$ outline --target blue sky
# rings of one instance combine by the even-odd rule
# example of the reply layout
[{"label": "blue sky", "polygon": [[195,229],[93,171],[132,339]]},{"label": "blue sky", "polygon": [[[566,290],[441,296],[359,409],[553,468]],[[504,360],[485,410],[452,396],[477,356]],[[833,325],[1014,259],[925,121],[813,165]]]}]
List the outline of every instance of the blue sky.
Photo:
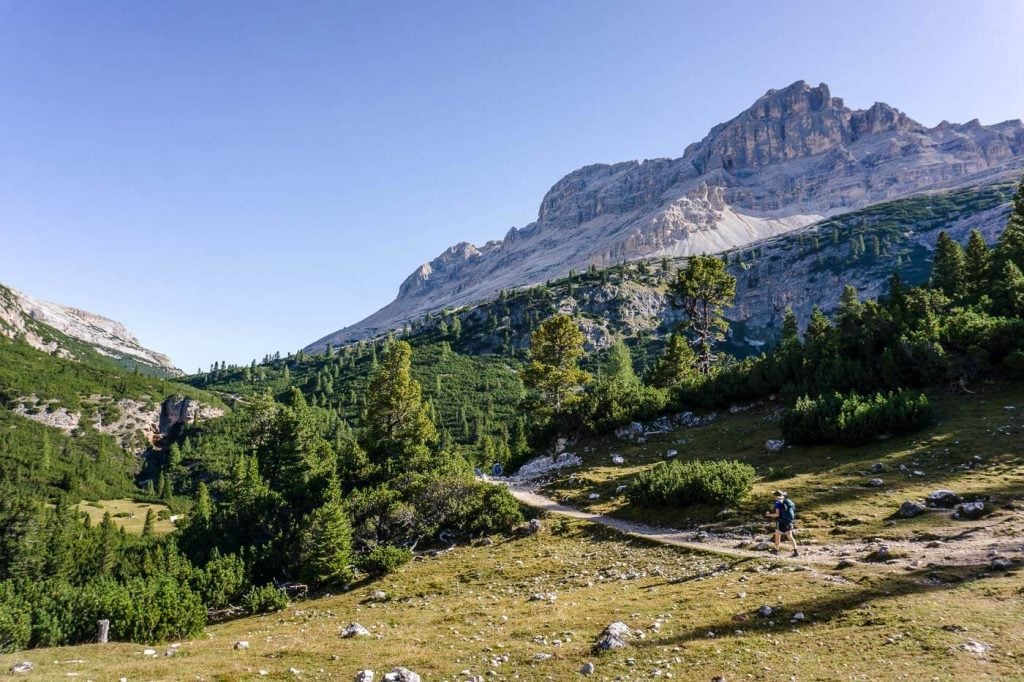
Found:
[{"label": "blue sky", "polygon": [[214,361],[244,362],[269,352],[294,350],[375,310],[393,299],[401,280],[455,241],[485,242],[532,221],[544,192],[562,175],[585,164],[678,155],[713,125],[734,116],[767,90],[801,79],[825,83],[854,108],[885,100],[925,124],[979,118],[984,124],[1024,116],[1024,0],[859,2],[615,2],[600,0],[417,2],[29,2],[0,0],[0,281],[34,295],[95,311],[123,321],[146,343],[191,372]]}]

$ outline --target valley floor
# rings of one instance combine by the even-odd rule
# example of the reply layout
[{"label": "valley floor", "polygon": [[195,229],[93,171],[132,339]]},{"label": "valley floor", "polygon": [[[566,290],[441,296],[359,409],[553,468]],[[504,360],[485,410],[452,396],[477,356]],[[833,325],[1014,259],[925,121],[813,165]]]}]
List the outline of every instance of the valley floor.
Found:
[{"label": "valley floor", "polygon": [[[972,396],[935,396],[939,421],[925,432],[856,449],[812,447],[767,454],[763,443],[779,434],[772,404],[720,417],[710,426],[651,436],[644,444],[607,438],[581,444],[582,468],[554,474],[517,495],[528,504],[543,507],[541,532],[525,538],[500,538],[425,556],[382,579],[358,585],[348,593],[297,602],[282,612],[211,625],[205,637],[175,645],[110,644],[24,651],[0,657],[0,671],[26,659],[35,665],[24,679],[141,680],[352,679],[358,670],[374,669],[378,680],[395,666],[405,666],[429,680],[581,680],[580,666],[592,661],[595,680],[849,680],[1024,680],[1024,573],[1020,559],[1024,534],[1024,389],[990,384]],[[641,470],[664,460],[667,447],[679,450],[679,457],[728,456],[750,461],[765,475],[749,500],[733,510],[642,510],[614,491]],[[786,487],[798,502],[805,553],[797,560],[774,557],[756,547],[770,529],[761,514],[773,487]],[[942,486],[985,498],[992,515],[977,521],[956,521],[946,512],[930,512],[909,520],[893,516],[900,503]],[[615,620],[640,631],[623,650],[595,654],[592,648],[601,631]],[[367,627],[371,636],[343,640],[339,631],[353,621]],[[888,562],[866,562],[868,553],[885,543],[893,554]],[[883,486],[867,486],[874,463],[884,464]],[[996,555],[1015,560],[1008,570],[994,570],[990,560]],[[623,465],[609,464],[612,453],[624,456]]]}]

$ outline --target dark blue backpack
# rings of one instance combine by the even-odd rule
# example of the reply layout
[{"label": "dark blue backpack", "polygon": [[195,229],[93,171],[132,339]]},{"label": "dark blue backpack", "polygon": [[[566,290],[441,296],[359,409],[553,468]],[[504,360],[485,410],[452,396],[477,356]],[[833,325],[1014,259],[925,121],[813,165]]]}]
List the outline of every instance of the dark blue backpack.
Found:
[{"label": "dark blue backpack", "polygon": [[780,509],[780,513],[779,520],[785,522],[791,523],[795,520],[796,512],[796,506],[788,497],[782,501],[782,509]]}]

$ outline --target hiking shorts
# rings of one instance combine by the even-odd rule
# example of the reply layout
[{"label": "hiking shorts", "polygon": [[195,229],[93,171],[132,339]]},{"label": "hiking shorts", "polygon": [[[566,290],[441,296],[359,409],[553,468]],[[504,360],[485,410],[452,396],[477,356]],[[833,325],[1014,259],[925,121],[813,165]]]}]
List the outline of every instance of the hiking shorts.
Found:
[{"label": "hiking shorts", "polygon": [[777,521],[777,530],[782,533],[786,533],[790,532],[794,530],[794,525],[792,521]]}]

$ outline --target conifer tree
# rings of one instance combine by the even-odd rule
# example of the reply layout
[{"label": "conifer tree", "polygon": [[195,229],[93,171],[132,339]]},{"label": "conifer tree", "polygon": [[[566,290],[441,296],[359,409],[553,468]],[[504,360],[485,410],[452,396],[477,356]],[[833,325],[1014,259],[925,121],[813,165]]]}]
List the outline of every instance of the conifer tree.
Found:
[{"label": "conifer tree", "polygon": [[584,384],[589,381],[589,376],[577,366],[583,354],[584,337],[575,322],[568,315],[556,315],[543,322],[531,337],[530,363],[521,374],[527,387],[538,391],[541,395],[546,410],[555,415],[562,415],[581,400],[580,392]]},{"label": "conifer tree", "polygon": [[843,290],[836,312],[836,318],[839,327],[846,336],[856,333],[861,317],[863,310],[863,306],[860,301],[856,288],[851,285],[846,285]]},{"label": "conifer tree", "polygon": [[965,251],[965,268],[964,272],[965,288],[965,293],[975,300],[988,292],[991,285],[991,253],[981,233],[977,230],[972,230]]},{"label": "conifer tree", "polygon": [[425,464],[429,454],[427,446],[437,441],[437,431],[426,410],[422,397],[421,385],[411,377],[412,349],[408,342],[399,341],[391,344],[384,357],[383,361],[371,377],[366,394],[367,404],[363,419],[364,429],[364,447],[374,462],[392,465],[417,467]]},{"label": "conifer tree", "polygon": [[1024,274],[1014,261],[1006,261],[995,282],[993,294],[995,311],[1000,314],[1009,317],[1024,317]]},{"label": "conifer tree", "polygon": [[142,531],[142,536],[151,536],[154,532],[156,517],[152,507],[148,507]]},{"label": "conifer tree", "polygon": [[314,586],[344,586],[352,580],[350,565],[352,544],[351,525],[341,500],[340,490],[337,481],[333,480],[329,483],[327,500],[324,505],[308,514],[303,521],[299,545],[299,574],[302,580]]},{"label": "conifer tree", "polygon": [[650,384],[659,388],[673,388],[696,376],[696,355],[688,340],[682,333],[676,332],[670,337],[663,354],[655,363],[650,373]]},{"label": "conifer tree", "polygon": [[1022,180],[1013,199],[1010,216],[1006,227],[998,239],[994,254],[995,275],[1002,276],[1005,271],[1005,263],[1012,261],[1020,270],[1024,270],[1024,180]]},{"label": "conifer tree", "polygon": [[966,261],[962,247],[943,230],[937,238],[931,278],[932,287],[943,292],[947,297],[956,298],[964,293]]},{"label": "conifer tree", "polygon": [[780,342],[783,348],[790,348],[801,346],[799,331],[798,321],[792,307],[787,307],[784,313],[781,329],[781,335]]},{"label": "conifer tree", "polygon": [[705,376],[711,375],[718,358],[714,351],[714,345],[723,340],[728,329],[728,322],[724,315],[724,309],[732,304],[736,289],[736,279],[727,272],[722,261],[715,256],[695,256],[689,260],[686,267],[677,273],[677,277],[670,286],[671,301],[674,306],[682,309],[685,315],[683,327],[695,336],[698,371]]}]

